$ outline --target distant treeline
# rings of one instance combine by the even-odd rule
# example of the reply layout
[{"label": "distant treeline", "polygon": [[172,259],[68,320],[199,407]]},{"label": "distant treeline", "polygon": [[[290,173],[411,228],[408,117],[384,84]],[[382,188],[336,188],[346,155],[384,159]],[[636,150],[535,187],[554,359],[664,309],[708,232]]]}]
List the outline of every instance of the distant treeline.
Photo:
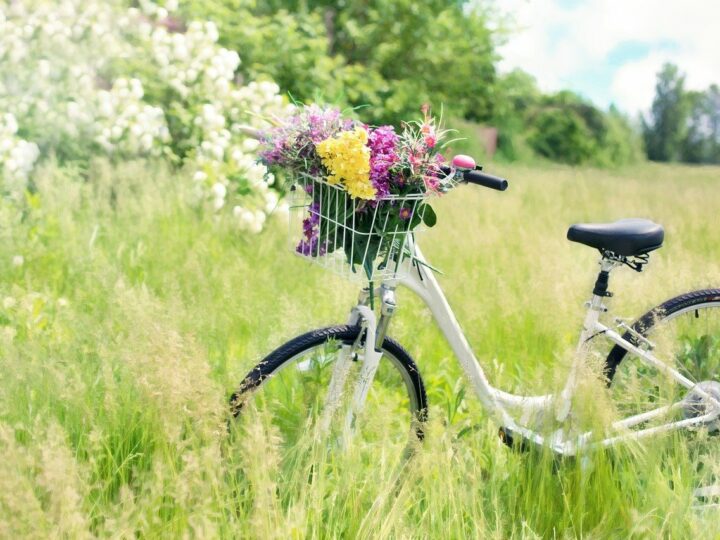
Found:
[{"label": "distant treeline", "polygon": [[642,139],[625,116],[613,108],[605,112],[577,94],[567,91],[547,95],[540,91],[532,77],[520,71],[499,74],[497,46],[509,37],[499,16],[488,6],[471,8],[467,2],[440,0],[269,0],[182,0],[181,7],[185,18],[210,18],[219,25],[222,45],[239,52],[242,62],[238,74],[252,80],[270,77],[297,101],[320,101],[358,108],[357,115],[365,122],[379,124],[417,118],[421,104],[430,103],[438,113],[441,106],[448,123],[468,121],[498,128],[497,155],[507,160],[542,158],[573,164],[618,165],[643,159]]},{"label": "distant treeline", "polygon": [[658,75],[656,87],[656,95],[649,115],[643,122],[643,133],[648,159],[655,161],[680,161],[692,163],[705,163],[720,164],[720,89],[717,84],[713,84],[705,91],[686,91],[685,86],[685,76],[674,64],[666,64]]}]

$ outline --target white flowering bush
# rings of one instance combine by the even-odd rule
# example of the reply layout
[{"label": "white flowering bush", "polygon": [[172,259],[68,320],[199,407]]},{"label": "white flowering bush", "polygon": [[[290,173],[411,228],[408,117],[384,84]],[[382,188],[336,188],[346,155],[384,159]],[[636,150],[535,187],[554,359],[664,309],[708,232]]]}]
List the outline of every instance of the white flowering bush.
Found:
[{"label": "white flowering bush", "polygon": [[19,198],[25,189],[28,177],[39,155],[39,150],[36,144],[22,139],[17,136],[18,125],[14,116],[10,113],[0,114],[0,177],[5,181],[0,183],[0,195],[7,195],[13,198]]},{"label": "white flowering bush", "polygon": [[92,139],[94,117],[92,113],[98,87],[107,81],[111,59],[132,54],[133,48],[126,35],[137,21],[117,18],[118,6],[111,0],[104,2],[85,2],[77,0],[61,0],[57,2],[25,0],[21,2],[6,2],[0,14],[0,109],[13,113],[25,134],[32,140],[38,143],[43,151],[50,149],[75,154]]},{"label": "white flowering bush", "polygon": [[[208,201],[215,210],[230,206],[240,228],[252,232],[259,232],[262,228],[267,214],[275,211],[286,212],[285,204],[278,206],[278,196],[270,187],[274,180],[263,165],[256,162],[255,152],[258,142],[246,137],[240,128],[245,125],[262,126],[266,117],[283,115],[287,108],[276,84],[269,82],[252,82],[245,86],[235,84],[235,73],[240,61],[238,54],[216,45],[219,35],[213,22],[192,22],[185,33],[170,32],[163,26],[156,27],[151,36],[153,57],[162,81],[166,81],[174,97],[172,106],[167,109],[171,131],[179,129],[184,131],[184,137],[173,137],[184,145],[175,149],[176,153],[185,155],[193,167],[198,198]],[[187,126],[178,115],[190,115],[193,119],[192,126]]]},{"label": "white flowering bush", "polygon": [[0,115],[0,193],[22,193],[39,157],[53,154],[61,161],[86,160],[98,153],[117,159],[145,156],[166,158],[191,170],[197,201],[233,217],[241,229],[259,233],[269,213],[286,209],[272,189],[273,177],[255,159],[256,142],[244,136],[241,125],[262,127],[266,118],[284,115],[287,107],[274,82],[253,82],[241,86],[234,75],[241,61],[238,53],[218,46],[218,30],[212,22],[188,22],[174,17],[177,1],[153,2],[141,0],[134,9],[114,0],[27,0],[5,4],[0,12]]},{"label": "white flowering bush", "polygon": [[97,93],[96,108],[93,112],[97,134],[94,140],[109,154],[119,153],[123,155],[161,155],[166,144],[170,142],[170,137],[162,108],[149,105],[142,101],[144,94],[142,83],[137,79],[126,79],[122,78],[115,81],[109,91],[102,90]]}]

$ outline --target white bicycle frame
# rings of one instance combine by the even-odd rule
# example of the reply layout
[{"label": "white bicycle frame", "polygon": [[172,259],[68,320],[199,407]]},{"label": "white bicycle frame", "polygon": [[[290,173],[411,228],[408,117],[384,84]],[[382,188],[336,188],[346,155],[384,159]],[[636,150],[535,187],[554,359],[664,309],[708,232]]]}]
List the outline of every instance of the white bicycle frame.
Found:
[{"label": "white bicycle frame", "polygon": [[[475,393],[497,422],[511,434],[540,445],[545,445],[561,455],[574,455],[584,449],[610,446],[623,441],[643,439],[661,433],[711,422],[720,417],[720,402],[668,364],[659,359],[651,352],[633,344],[612,329],[600,322],[600,314],[606,311],[602,297],[594,294],[590,302],[567,381],[559,395],[522,396],[505,392],[492,386],[475,356],[436,278],[426,263],[418,246],[409,238],[410,256],[404,261],[403,278],[384,282],[372,293],[381,299],[381,316],[379,321],[369,303],[370,292],[362,296],[359,304],[352,309],[348,323],[352,325],[363,323],[366,328],[364,360],[353,396],[352,409],[346,417],[346,430],[351,427],[352,419],[362,408],[382,354],[379,350],[395,306],[394,291],[400,285],[412,291],[424,301],[455,354]],[[591,431],[568,436],[562,427],[547,437],[531,428],[531,420],[539,414],[553,414],[560,423],[570,415],[572,398],[590,347],[589,342],[592,337],[601,335],[623,348],[646,364],[665,374],[680,385],[706,401],[709,406],[705,414],[644,428],[632,429],[646,422],[668,416],[686,405],[683,400],[614,422],[610,427],[611,433],[603,439],[595,440]],[[347,377],[349,363],[348,354],[342,354],[334,367],[327,399],[327,422],[335,409]],[[604,258],[601,262],[602,270],[609,272],[620,263]]]}]

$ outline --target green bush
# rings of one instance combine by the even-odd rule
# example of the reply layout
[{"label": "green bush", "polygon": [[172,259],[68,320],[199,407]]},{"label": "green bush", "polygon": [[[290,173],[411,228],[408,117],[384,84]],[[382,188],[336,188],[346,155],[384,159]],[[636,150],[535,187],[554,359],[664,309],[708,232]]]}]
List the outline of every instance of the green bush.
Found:
[{"label": "green bush", "polygon": [[556,161],[572,164],[579,164],[589,160],[593,155],[595,151],[591,132],[583,120],[578,114],[571,110],[556,107],[543,110],[534,118],[534,130],[529,140],[534,150],[540,155]]},{"label": "green bush", "polygon": [[634,131],[625,117],[614,108],[605,113],[572,92],[564,91],[542,98],[534,113],[528,115],[528,123],[533,127],[528,138],[528,142],[536,153],[551,160],[574,165],[588,163],[599,166],[616,166],[638,161],[642,152],[639,137]]}]

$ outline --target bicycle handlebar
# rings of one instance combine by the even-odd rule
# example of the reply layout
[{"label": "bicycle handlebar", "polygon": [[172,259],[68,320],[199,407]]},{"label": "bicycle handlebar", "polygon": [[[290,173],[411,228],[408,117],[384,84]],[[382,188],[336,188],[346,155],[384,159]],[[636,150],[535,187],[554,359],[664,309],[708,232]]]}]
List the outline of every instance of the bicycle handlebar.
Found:
[{"label": "bicycle handlebar", "polygon": [[[505,191],[509,185],[506,179],[498,177],[482,172],[479,170],[467,170],[457,169],[462,175],[463,181],[500,191]],[[453,170],[449,167],[444,166],[440,168],[444,174],[451,174]]]}]

